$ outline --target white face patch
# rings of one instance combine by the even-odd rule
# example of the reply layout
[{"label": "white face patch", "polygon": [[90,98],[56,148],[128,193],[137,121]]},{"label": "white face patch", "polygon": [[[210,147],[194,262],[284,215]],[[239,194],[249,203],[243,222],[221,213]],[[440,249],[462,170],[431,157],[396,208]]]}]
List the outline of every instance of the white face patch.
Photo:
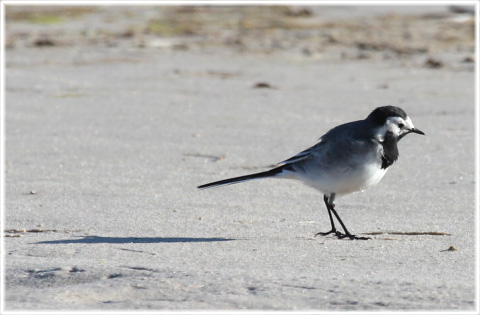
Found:
[{"label": "white face patch", "polygon": [[405,121],[405,126],[407,127],[406,129],[410,130],[415,128],[410,118],[409,119],[408,115],[404,121]]},{"label": "white face patch", "polygon": [[398,116],[388,117],[384,125],[377,129],[375,136],[378,142],[383,142],[387,132],[392,132],[394,135],[399,136],[405,133],[414,128],[414,126],[411,120],[408,116],[404,119]]},{"label": "white face patch", "polygon": [[405,126],[405,120],[400,117],[388,117],[386,121],[386,130],[391,132],[396,135],[400,135],[400,134],[402,130]]}]

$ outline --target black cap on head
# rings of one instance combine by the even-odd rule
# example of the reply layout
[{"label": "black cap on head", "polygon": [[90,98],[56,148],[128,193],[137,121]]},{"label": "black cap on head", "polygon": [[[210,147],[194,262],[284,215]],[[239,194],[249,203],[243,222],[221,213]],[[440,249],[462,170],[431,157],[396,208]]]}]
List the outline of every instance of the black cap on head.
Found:
[{"label": "black cap on head", "polygon": [[368,119],[379,125],[380,125],[384,124],[387,118],[390,117],[397,116],[406,119],[407,115],[406,115],[405,111],[398,107],[394,106],[381,106],[383,107],[379,107],[374,110],[370,114],[367,118]]}]

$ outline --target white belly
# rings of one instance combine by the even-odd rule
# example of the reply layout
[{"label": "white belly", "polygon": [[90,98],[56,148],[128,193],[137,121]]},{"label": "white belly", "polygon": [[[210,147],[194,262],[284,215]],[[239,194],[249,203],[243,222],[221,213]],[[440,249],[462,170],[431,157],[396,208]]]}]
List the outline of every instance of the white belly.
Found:
[{"label": "white belly", "polygon": [[348,169],[325,172],[326,171],[321,171],[315,174],[310,173],[306,174],[297,173],[296,178],[302,181],[306,184],[321,191],[322,193],[327,194],[335,193],[339,196],[354,192],[363,190],[377,184],[382,179],[386,172],[386,169],[381,169],[377,163],[373,163],[361,168]]}]

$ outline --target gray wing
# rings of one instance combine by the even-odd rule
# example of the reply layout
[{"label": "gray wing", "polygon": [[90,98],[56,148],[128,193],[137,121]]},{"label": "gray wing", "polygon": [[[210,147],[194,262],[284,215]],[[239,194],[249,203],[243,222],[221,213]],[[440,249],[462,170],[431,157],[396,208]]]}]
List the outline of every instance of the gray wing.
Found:
[{"label": "gray wing", "polygon": [[370,140],[370,137],[364,133],[365,129],[363,125],[364,121],[356,121],[335,127],[321,137],[319,142],[313,146],[282,162],[277,165],[290,165],[302,168],[309,168],[312,164],[321,165],[326,168],[348,169],[357,166],[361,163],[363,163],[362,158],[371,154],[376,155],[378,144]]},{"label": "gray wing", "polygon": [[292,157],[277,164],[279,166],[290,164],[303,160],[307,158],[314,152],[320,148],[324,143],[320,142],[313,146],[303,151]]}]

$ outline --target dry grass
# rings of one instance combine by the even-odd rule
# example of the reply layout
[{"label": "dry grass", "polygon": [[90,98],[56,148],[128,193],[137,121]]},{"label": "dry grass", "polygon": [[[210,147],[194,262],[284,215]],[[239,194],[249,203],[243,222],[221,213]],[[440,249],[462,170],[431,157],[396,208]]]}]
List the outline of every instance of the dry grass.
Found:
[{"label": "dry grass", "polygon": [[38,24],[56,24],[61,23],[71,18],[76,18],[94,12],[98,8],[90,6],[18,6],[10,6],[6,5],[6,22],[19,21]]},{"label": "dry grass", "polygon": [[[63,39],[60,32],[53,34],[59,47],[64,42],[77,44],[96,45],[106,41],[129,41],[137,47],[147,47],[150,39],[157,37],[167,39],[173,37],[182,39],[182,47],[190,48],[227,47],[238,51],[264,53],[286,50],[302,51],[308,54],[324,53],[331,48],[362,58],[369,58],[376,55],[402,56],[416,54],[432,54],[453,51],[474,52],[474,18],[459,20],[456,14],[432,15],[390,15],[338,20],[328,23],[318,18],[310,10],[280,5],[248,6],[223,6],[199,5],[197,6],[157,6],[154,16],[146,20],[134,19],[135,14],[128,16],[128,8],[122,13],[126,16],[110,17],[124,23],[115,31],[102,29],[101,25],[96,26],[95,33],[88,33],[88,38],[83,33],[69,34]],[[33,7],[7,6],[6,17],[8,23],[21,22],[47,24],[65,23],[71,18],[82,18],[96,11],[100,7],[84,6],[65,6]],[[31,41],[36,39],[8,34],[10,47],[14,47],[15,42],[26,38]]]}]

